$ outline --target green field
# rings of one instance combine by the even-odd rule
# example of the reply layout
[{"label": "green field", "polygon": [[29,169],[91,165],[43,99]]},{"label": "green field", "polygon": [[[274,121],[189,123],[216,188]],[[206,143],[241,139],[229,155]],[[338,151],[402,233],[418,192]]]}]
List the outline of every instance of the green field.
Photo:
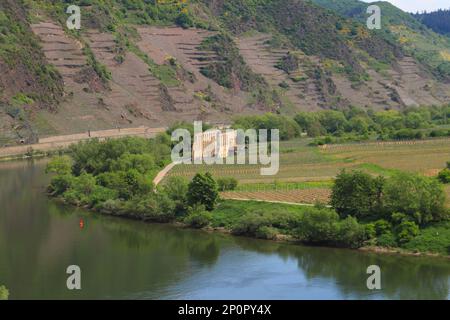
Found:
[{"label": "green field", "polygon": [[[418,173],[428,176],[436,176],[450,158],[450,139],[407,141],[354,143],[342,145],[330,145],[318,147],[308,146],[310,139],[297,139],[280,143],[280,168],[278,174],[274,176],[261,176],[259,165],[181,165],[177,166],[170,172],[169,176],[183,176],[190,179],[195,173],[210,171],[216,178],[223,177],[233,177],[237,179],[240,185],[235,192],[226,193],[227,198],[244,198],[279,201],[311,203],[314,199],[323,201],[334,177],[343,169],[351,170],[356,169],[372,174],[388,176],[398,170]],[[450,186],[445,189],[450,199]],[[293,192],[299,189],[303,192]]]}]

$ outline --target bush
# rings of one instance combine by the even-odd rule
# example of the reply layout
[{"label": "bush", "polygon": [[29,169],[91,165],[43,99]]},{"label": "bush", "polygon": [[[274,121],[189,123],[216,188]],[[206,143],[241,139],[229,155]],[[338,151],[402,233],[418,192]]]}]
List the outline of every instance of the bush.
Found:
[{"label": "bush", "polygon": [[178,216],[183,216],[187,214],[188,206],[187,194],[188,192],[188,183],[186,179],[182,177],[169,177],[162,187],[162,191],[172,200],[175,206],[175,214]]},{"label": "bush", "polygon": [[100,204],[109,200],[113,200],[117,198],[117,191],[100,186],[96,186],[92,192],[89,197],[89,204],[91,207],[95,207]]},{"label": "bush", "polygon": [[396,236],[397,240],[398,243],[402,245],[410,241],[416,237],[419,233],[419,227],[412,221],[402,221],[395,229]]},{"label": "bush", "polygon": [[390,233],[392,229],[392,225],[387,221],[382,219],[375,221],[374,225],[377,237],[378,236],[383,235],[383,234]]},{"label": "bush", "polygon": [[144,196],[138,196],[133,198],[125,203],[123,208],[123,212],[129,216],[137,219],[141,219],[145,221],[162,222],[169,222],[175,220],[174,204],[166,195],[162,194],[157,194],[151,193]]},{"label": "bush", "polygon": [[361,247],[363,245],[364,241],[370,238],[370,234],[366,233],[366,227],[358,223],[357,219],[349,216],[345,219],[339,222],[338,227],[338,235],[336,243],[340,246],[355,248]]},{"label": "bush", "polygon": [[48,191],[51,195],[55,196],[59,196],[63,194],[65,192],[72,187],[73,181],[74,180],[72,176],[68,174],[64,174],[66,175],[59,175],[55,177],[52,178],[50,184],[48,188]]},{"label": "bush", "polygon": [[233,225],[232,229],[232,233],[238,235],[243,235],[256,236],[258,233],[260,228],[265,227],[271,226],[271,220],[267,216],[265,217],[263,213],[258,212],[254,213],[248,213],[238,219],[238,221]]},{"label": "bush", "polygon": [[360,247],[368,237],[365,231],[365,227],[357,222],[356,218],[348,217],[343,220],[339,220],[339,216],[336,212],[329,210],[325,210],[311,209],[310,211],[305,213],[299,224],[299,228],[297,230],[297,236],[299,239],[308,243],[317,244],[324,244],[342,247]]},{"label": "bush", "polygon": [[389,231],[377,237],[377,242],[376,240],[377,245],[381,246],[382,247],[396,247],[397,245],[396,239],[395,238],[393,234]]},{"label": "bush", "polygon": [[441,171],[440,171],[438,175],[438,179],[443,183],[446,184],[450,183],[450,169],[446,168]]},{"label": "bush", "polygon": [[369,223],[364,226],[365,228],[365,232],[367,239],[371,239],[375,238],[377,234],[375,224],[373,223]]},{"label": "bush", "polygon": [[273,227],[267,226],[263,226],[258,228],[255,234],[256,237],[260,239],[274,240],[280,232],[279,231],[279,230]]},{"label": "bush", "polygon": [[236,179],[232,177],[227,177],[229,178],[219,178],[217,181],[219,191],[228,191],[235,190],[237,187],[238,183],[237,179]]},{"label": "bush", "polygon": [[336,212],[328,210],[319,210],[315,209],[309,211],[305,213],[297,230],[299,239],[311,243],[325,244],[335,240],[337,237],[338,229],[337,224],[339,220],[339,216]]},{"label": "bush", "polygon": [[184,222],[190,226],[194,228],[199,228],[197,229],[203,228],[209,225],[212,219],[212,215],[211,213],[206,211],[204,206],[198,206],[194,208],[190,208],[188,215],[185,217]]},{"label": "bush", "polygon": [[0,286],[0,300],[8,300],[9,294],[9,293],[8,289],[4,286]]}]

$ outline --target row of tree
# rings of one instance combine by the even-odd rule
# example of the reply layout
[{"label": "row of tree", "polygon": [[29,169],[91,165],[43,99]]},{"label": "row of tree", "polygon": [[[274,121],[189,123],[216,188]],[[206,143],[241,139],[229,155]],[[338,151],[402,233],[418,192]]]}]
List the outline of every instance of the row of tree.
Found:
[{"label": "row of tree", "polygon": [[440,9],[433,12],[426,12],[418,13],[414,14],[414,17],[421,21],[421,22],[434,31],[446,35],[450,35],[450,9]]},{"label": "row of tree", "polygon": [[311,137],[343,137],[352,135],[354,139],[368,138],[374,134],[380,139],[419,139],[425,136],[445,136],[450,135],[450,130],[435,128],[436,126],[448,124],[450,120],[450,105],[441,107],[432,107],[410,108],[400,111],[394,110],[376,111],[353,107],[343,110],[325,110],[314,112],[299,112],[292,118],[286,116],[271,114],[235,117],[233,124],[233,128],[250,129],[279,129],[282,141],[300,136],[302,131]]}]

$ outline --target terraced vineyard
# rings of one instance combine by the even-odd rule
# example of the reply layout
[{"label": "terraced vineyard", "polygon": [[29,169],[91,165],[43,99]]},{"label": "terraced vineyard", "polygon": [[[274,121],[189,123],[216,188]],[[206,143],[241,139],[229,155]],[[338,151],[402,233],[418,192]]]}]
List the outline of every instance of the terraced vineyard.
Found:
[{"label": "terraced vineyard", "polygon": [[[188,75],[188,79],[182,79],[180,86],[169,86],[168,91],[173,100],[175,109],[179,112],[179,118],[184,119],[199,118],[199,114],[215,122],[219,117],[217,111],[224,110],[236,112],[242,111],[246,103],[246,97],[240,92],[231,92],[218,84],[205,77],[200,71],[201,67],[206,65],[211,62],[220,62],[220,58],[213,52],[199,49],[201,43],[208,37],[214,35],[212,32],[198,29],[186,29],[175,27],[166,28],[152,27],[139,27],[138,30],[141,40],[138,44],[140,50],[147,54],[153,61],[159,65],[169,64],[171,59],[175,59],[174,62],[181,66]],[[211,101],[200,100],[195,98],[202,95],[207,95]]]},{"label": "terraced vineyard", "polygon": [[[237,39],[237,43],[241,54],[246,62],[256,74],[261,74],[272,87],[277,88],[284,83],[288,86],[284,95],[300,110],[313,110],[324,106],[326,100],[318,86],[308,74],[311,74],[310,66],[306,64],[301,65],[299,69],[294,71],[289,74],[280,69],[276,68],[278,62],[289,53],[289,49],[280,48],[274,49],[268,44],[272,37],[271,35],[257,33],[258,34]],[[306,56],[302,55],[303,60],[309,60]]]},{"label": "terraced vineyard", "polygon": [[112,34],[106,33],[101,33],[96,30],[88,30],[87,36],[90,46],[98,60],[107,67],[112,74],[112,80],[111,91],[106,98],[105,104],[119,106],[125,108],[119,116],[123,119],[131,121],[142,118],[161,124],[162,120],[161,115],[163,110],[160,93],[160,81],[149,72],[147,65],[132,52],[128,52],[118,61],[119,54],[117,53],[115,40]]}]

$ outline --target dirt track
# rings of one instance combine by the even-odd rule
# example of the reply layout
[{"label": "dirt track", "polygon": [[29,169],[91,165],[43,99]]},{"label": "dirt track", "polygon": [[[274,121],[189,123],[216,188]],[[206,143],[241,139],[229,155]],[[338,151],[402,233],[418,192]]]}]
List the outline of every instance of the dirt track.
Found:
[{"label": "dirt track", "polygon": [[25,145],[0,148],[0,158],[16,157],[18,156],[25,155],[31,151],[37,151],[46,152],[58,150],[66,148],[74,143],[95,138],[101,139],[114,138],[118,138],[127,136],[152,137],[161,132],[165,132],[165,128],[150,128],[142,126],[143,127],[132,128],[114,129],[88,132],[77,134],[49,137],[40,139],[38,143],[36,144]]}]

